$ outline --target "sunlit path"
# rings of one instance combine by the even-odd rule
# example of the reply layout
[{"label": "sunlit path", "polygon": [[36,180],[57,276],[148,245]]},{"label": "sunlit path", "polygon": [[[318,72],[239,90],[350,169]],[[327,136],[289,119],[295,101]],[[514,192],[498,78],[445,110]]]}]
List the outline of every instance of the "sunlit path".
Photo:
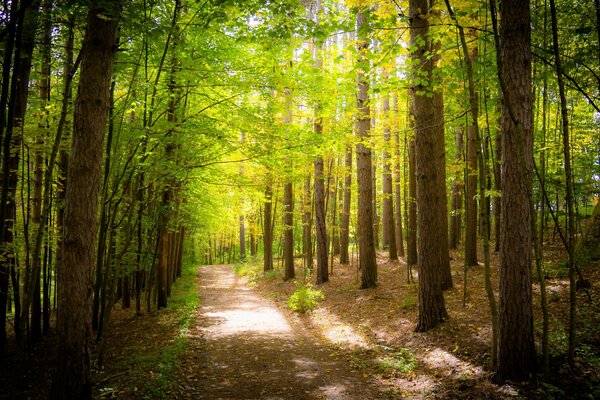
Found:
[{"label": "sunlit path", "polygon": [[253,291],[232,273],[232,266],[227,265],[201,267],[200,272],[200,287],[201,307],[197,313],[197,324],[190,329],[191,342],[190,349],[181,366],[182,380],[179,386],[185,389],[186,398],[221,399],[364,399],[377,397],[364,378],[345,364],[330,357],[331,349],[324,343],[318,343],[296,322],[290,322],[281,311]]}]

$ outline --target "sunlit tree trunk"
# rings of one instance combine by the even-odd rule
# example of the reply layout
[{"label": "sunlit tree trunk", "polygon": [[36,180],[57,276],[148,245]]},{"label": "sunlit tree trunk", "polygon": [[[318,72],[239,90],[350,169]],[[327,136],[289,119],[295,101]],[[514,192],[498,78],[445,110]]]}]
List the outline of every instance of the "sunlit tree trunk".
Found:
[{"label": "sunlit tree trunk", "polygon": [[362,141],[356,145],[358,197],[358,220],[359,266],[361,270],[361,288],[370,288],[377,286],[377,267],[375,249],[374,221],[371,148],[363,143],[368,141],[371,121],[369,99],[369,82],[365,72],[368,68],[369,33],[368,10],[363,8],[356,14],[357,24],[358,68],[357,99],[357,134]]},{"label": "sunlit tree trunk", "polygon": [[346,150],[344,166],[344,181],[343,200],[340,229],[340,264],[349,264],[349,256],[348,252],[349,246],[349,234],[350,218],[351,196],[352,174],[352,150],[349,145]]}]

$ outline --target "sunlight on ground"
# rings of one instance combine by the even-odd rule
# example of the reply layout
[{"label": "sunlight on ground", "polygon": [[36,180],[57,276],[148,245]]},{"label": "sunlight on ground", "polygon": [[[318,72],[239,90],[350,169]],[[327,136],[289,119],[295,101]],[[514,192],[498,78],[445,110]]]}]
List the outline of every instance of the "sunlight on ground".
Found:
[{"label": "sunlight on ground", "polygon": [[463,361],[452,354],[439,348],[435,348],[435,349],[428,351],[420,361],[422,362],[432,369],[449,371],[449,373],[458,373],[468,375],[473,375],[482,373],[482,369],[479,367]]},{"label": "sunlight on ground", "polygon": [[204,316],[210,319],[217,319],[218,323],[206,328],[210,335],[218,337],[234,335],[246,332],[254,332],[258,334],[275,335],[284,335],[291,334],[291,328],[283,315],[272,308],[253,305],[243,305],[241,309],[233,309],[225,311],[204,313]]},{"label": "sunlight on ground", "polygon": [[320,308],[310,316],[312,323],[320,329],[322,335],[333,344],[341,345],[346,347],[355,348],[370,348],[368,341],[359,333],[355,331],[353,327],[340,320],[336,315],[331,313],[327,308]]},{"label": "sunlight on ground", "polygon": [[242,285],[238,285],[240,279],[227,270],[214,269],[214,278],[205,280],[201,286],[205,290],[209,290],[207,296],[219,296],[219,289],[230,289],[230,304],[224,304],[217,307],[204,307],[202,315],[209,324],[201,329],[213,337],[222,337],[236,335],[243,333],[253,333],[258,335],[285,336],[292,336],[292,330],[285,316]]}]

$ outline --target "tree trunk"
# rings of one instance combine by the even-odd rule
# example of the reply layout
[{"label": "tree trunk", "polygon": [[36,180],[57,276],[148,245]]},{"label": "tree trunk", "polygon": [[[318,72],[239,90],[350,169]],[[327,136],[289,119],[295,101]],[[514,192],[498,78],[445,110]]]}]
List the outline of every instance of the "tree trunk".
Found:
[{"label": "tree trunk", "polygon": [[[452,195],[451,206],[452,210],[451,217],[449,248],[453,249],[457,249],[460,242],[462,219],[462,188],[463,184],[459,178],[460,174],[456,174],[453,180],[452,187]],[[456,128],[455,133],[455,145],[456,149],[455,160],[455,166],[459,166],[462,162],[462,128]]]},{"label": "tree trunk", "polygon": [[[535,370],[536,358],[534,342],[531,279],[531,220],[532,216],[529,204],[532,187],[532,176],[533,128],[530,33],[530,18],[529,1],[513,0],[503,0],[501,13],[500,42],[498,58],[499,66],[498,70],[503,99],[501,128],[503,157],[501,174],[502,184],[500,248],[500,300],[498,362],[495,379],[499,381],[530,379]],[[493,8],[493,23],[496,19]]]},{"label": "tree trunk", "polygon": [[361,289],[370,288],[377,286],[377,268],[375,248],[374,221],[371,148],[363,143],[369,141],[371,119],[370,114],[369,86],[368,77],[364,74],[369,68],[368,54],[369,50],[369,40],[368,36],[369,28],[368,16],[369,10],[365,9],[358,12],[356,16],[357,22],[358,72],[357,88],[358,92],[357,101],[357,131],[360,141],[356,146],[357,166],[358,201],[358,221],[359,265],[361,272]]},{"label": "tree trunk", "polygon": [[417,214],[419,237],[418,243],[419,299],[419,320],[414,331],[423,332],[431,329],[447,317],[442,289],[444,260],[440,251],[439,234],[442,227],[441,220],[444,216],[440,215],[442,210],[439,186],[440,174],[440,164],[435,153],[437,149],[436,110],[433,76],[434,61],[427,55],[432,53],[433,48],[429,35],[428,0],[410,0],[411,25],[410,30],[414,64],[422,67],[419,71],[412,72],[420,78],[418,84],[413,83],[413,91],[415,122],[415,147],[417,194]]},{"label": "tree trunk", "polygon": [[386,233],[384,241],[384,246],[388,245],[388,254],[390,260],[398,260],[397,250],[395,222],[394,221],[392,172],[392,157],[390,151],[392,146],[389,122],[389,112],[390,108],[389,101],[389,97],[385,96],[383,100],[384,126],[383,135],[384,133],[383,173],[382,179],[383,181],[383,198],[382,213],[383,231]]},{"label": "tree trunk", "polygon": [[351,196],[352,174],[352,150],[349,145],[346,150],[345,158],[344,171],[345,176],[344,181],[343,202],[340,227],[340,264],[349,264],[349,255],[348,251],[349,245],[349,234],[350,218]]},{"label": "tree trunk", "polygon": [[[326,227],[325,192],[323,156],[320,153],[314,163],[315,220],[317,253],[317,271],[316,283],[321,284],[329,281],[328,260],[327,254],[328,252],[328,243]],[[321,106],[320,99],[315,107],[315,117],[313,127],[314,133],[321,136],[323,132],[323,122],[321,114]],[[322,68],[322,44],[315,43],[314,48],[314,60],[315,68],[320,75]],[[314,18],[318,21],[318,14],[321,7],[320,2],[317,2],[317,11]]]},{"label": "tree trunk", "polygon": [[312,270],[313,266],[312,237],[312,206],[311,183],[310,174],[307,175],[304,181],[304,195],[302,220],[303,224],[303,245],[304,261],[306,270]]},{"label": "tree trunk", "polygon": [[573,368],[574,362],[576,339],[576,270],[574,249],[575,241],[575,221],[573,185],[573,177],[571,169],[571,157],[569,133],[568,106],[566,98],[561,59],[559,50],[557,20],[555,0],[550,0],[550,4],[552,23],[553,49],[554,53],[556,73],[558,82],[561,112],[563,153],[564,157],[565,180],[566,194],[565,198],[567,211],[567,237],[569,276],[569,287],[570,291],[569,302],[569,328],[568,351],[568,362]]},{"label": "tree trunk", "polygon": [[106,126],[109,103],[109,90],[120,6],[118,1],[104,2],[101,7],[95,2],[90,6],[87,31],[84,40],[85,49],[74,116],[73,140],[68,177],[64,221],[64,240],[62,264],[57,276],[58,302],[57,332],[58,336],[58,358],[52,388],[52,397],[63,399],[91,399],[90,355],[92,274],[94,263],[94,253],[97,222],[97,206],[103,139]]},{"label": "tree trunk", "polygon": [[[15,49],[13,75],[10,81],[10,94],[11,98],[8,107],[8,124],[3,144],[2,175],[2,191],[0,209],[0,213],[2,240],[2,249],[0,273],[0,306],[3,307],[0,315],[1,323],[5,325],[6,297],[8,293],[8,281],[9,267],[15,264],[15,254],[12,248],[14,236],[13,232],[16,216],[16,192],[18,180],[18,171],[22,141],[22,131],[27,103],[30,73],[37,26],[39,2],[35,1],[27,8],[21,20],[15,22],[19,25],[14,39]],[[36,289],[39,297],[39,280],[40,270],[37,269],[37,281],[34,274],[25,274],[23,296],[20,311],[21,315],[15,319],[15,329],[17,340],[24,339],[25,325],[28,321],[30,306],[32,302],[33,293]],[[5,328],[0,326],[0,336],[5,335]],[[0,354],[4,347],[2,338],[0,338]],[[36,330],[36,340],[41,334],[41,328]],[[36,328],[40,327],[39,318],[35,318]],[[26,270],[30,261],[26,259]],[[4,108],[2,112],[4,120],[5,113]],[[40,309],[36,309],[38,317]],[[11,15],[11,20],[17,16]]]},{"label": "tree trunk", "polygon": [[272,237],[273,233],[272,228],[272,180],[271,173],[268,172],[266,189],[265,190],[265,199],[263,217],[263,236],[264,258],[263,268],[264,272],[268,271],[273,269],[273,241]]},{"label": "tree trunk", "polygon": [[[395,196],[394,200],[395,210],[395,234],[396,244],[398,252],[398,256],[403,257],[405,256],[404,246],[402,218],[401,197],[401,187],[400,164],[400,131],[398,127],[394,125],[394,139],[395,137],[394,150],[395,159],[394,166],[394,186]],[[397,119],[398,114],[398,95],[395,91],[393,97],[394,114]]]},{"label": "tree trunk", "polygon": [[292,182],[288,182],[284,185],[283,206],[283,215],[284,237],[283,251],[284,265],[284,280],[289,280],[295,277],[294,261],[293,220],[293,186]]},{"label": "tree trunk", "polygon": [[476,138],[476,130],[472,124],[467,127],[467,141],[466,145],[467,149],[465,166],[466,170],[465,201],[466,218],[465,239],[465,255],[467,266],[477,266],[477,214],[478,216],[476,195],[477,191],[477,170],[478,148]]},{"label": "tree trunk", "polygon": [[[414,131],[413,134],[408,140],[409,176],[409,189],[408,204],[405,206],[408,210],[408,225],[407,248],[407,265],[410,266],[416,265],[418,261],[417,244],[417,193],[415,144]],[[414,127],[414,119],[413,102],[411,98],[409,101],[409,129]]]}]

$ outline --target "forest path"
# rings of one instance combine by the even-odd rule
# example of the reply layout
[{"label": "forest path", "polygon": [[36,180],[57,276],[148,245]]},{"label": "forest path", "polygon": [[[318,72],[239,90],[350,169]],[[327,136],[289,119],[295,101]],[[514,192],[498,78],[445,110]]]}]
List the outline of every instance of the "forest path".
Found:
[{"label": "forest path", "polygon": [[197,312],[195,324],[190,327],[191,342],[182,360],[178,385],[186,393],[184,398],[198,399],[378,399],[375,389],[357,371],[353,371],[348,364],[331,358],[332,347],[309,333],[302,323],[288,318],[275,306],[252,290],[244,281],[232,272],[232,265],[203,266],[199,270],[201,306]]}]

